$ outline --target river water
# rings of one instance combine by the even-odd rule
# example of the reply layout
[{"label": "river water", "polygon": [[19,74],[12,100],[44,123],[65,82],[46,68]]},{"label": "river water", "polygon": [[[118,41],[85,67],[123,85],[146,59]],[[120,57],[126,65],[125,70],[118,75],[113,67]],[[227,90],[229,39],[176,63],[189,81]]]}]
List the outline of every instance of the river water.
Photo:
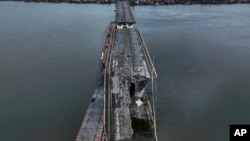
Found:
[{"label": "river water", "polygon": [[[114,5],[72,4],[59,4],[12,2],[0,2],[0,141],[73,141],[79,128],[93,91],[96,86],[99,72],[99,60],[108,24],[114,19]],[[250,67],[249,63],[250,57],[250,5],[225,5],[203,6],[198,5],[188,6],[176,5],[174,6],[137,6],[132,8],[136,21],[151,54],[155,56],[155,64],[158,74],[157,115],[158,135],[159,141],[229,141],[229,124],[250,124]],[[135,140],[144,140],[140,138]]]}]

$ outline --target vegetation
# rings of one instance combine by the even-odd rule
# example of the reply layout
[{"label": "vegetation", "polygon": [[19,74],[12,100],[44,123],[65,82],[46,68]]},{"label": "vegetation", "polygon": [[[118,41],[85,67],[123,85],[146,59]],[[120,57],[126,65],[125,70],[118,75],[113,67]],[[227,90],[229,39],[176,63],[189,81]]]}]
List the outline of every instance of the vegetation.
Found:
[{"label": "vegetation", "polygon": [[[179,4],[189,5],[194,4],[228,4],[245,3],[250,3],[250,0],[127,0],[133,5],[139,4],[141,5],[145,5],[160,4],[164,5]],[[14,1],[18,1],[35,2],[61,2],[78,3],[96,3],[105,4],[114,3],[118,0],[12,0]],[[5,0],[8,1],[10,0]]]}]

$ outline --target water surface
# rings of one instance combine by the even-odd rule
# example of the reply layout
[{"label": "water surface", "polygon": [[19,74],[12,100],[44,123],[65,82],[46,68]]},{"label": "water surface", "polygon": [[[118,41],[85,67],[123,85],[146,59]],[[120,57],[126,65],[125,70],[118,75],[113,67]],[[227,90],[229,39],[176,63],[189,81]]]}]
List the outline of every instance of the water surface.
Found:
[{"label": "water surface", "polygon": [[[99,72],[99,61],[107,27],[109,22],[114,19],[114,5],[70,4],[25,3],[20,2],[0,2],[0,137],[0,141],[67,141],[74,140],[95,87]],[[250,97],[250,67],[249,63],[250,57],[250,15],[250,5],[190,6],[174,5],[176,6],[137,6],[132,8],[137,23],[151,54],[155,56],[155,64],[159,77],[157,82],[158,86],[157,120],[159,141],[228,141],[228,131],[229,124],[250,123],[249,101]],[[141,137],[134,140],[145,140]]]},{"label": "water surface", "polygon": [[229,140],[229,124],[250,124],[250,105],[249,101],[250,97],[250,67],[249,63],[250,57],[250,18],[249,14],[250,10],[250,5],[236,5],[202,6],[198,5],[188,6],[176,5],[178,6],[140,7],[134,7],[133,9],[139,27],[144,37],[144,39],[152,55],[155,54],[155,63],[158,74],[158,132],[159,140],[176,141],[225,141]]},{"label": "water surface", "polygon": [[0,5],[0,112],[0,141],[73,141],[79,129],[91,96],[96,84],[99,72],[99,61],[107,28],[109,23],[114,17],[113,6],[109,5],[87,5],[65,4],[30,3],[16,2],[1,2]]}]

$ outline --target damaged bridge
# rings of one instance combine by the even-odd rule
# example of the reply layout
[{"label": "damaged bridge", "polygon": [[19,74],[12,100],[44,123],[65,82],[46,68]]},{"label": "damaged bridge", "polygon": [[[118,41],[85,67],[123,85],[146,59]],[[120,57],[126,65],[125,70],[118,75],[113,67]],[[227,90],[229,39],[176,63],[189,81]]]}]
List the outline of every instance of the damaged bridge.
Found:
[{"label": "damaged bridge", "polygon": [[132,137],[133,133],[132,125],[132,121],[131,117],[147,120],[153,120],[149,104],[147,100],[147,93],[146,88],[152,77],[156,77],[156,73],[144,43],[143,42],[138,29],[136,28],[128,29],[130,28],[124,28],[122,29],[116,28],[114,32],[113,44],[110,47],[110,52],[105,75],[105,87],[106,117],[106,131],[109,136],[109,140],[119,140],[128,139]]},{"label": "damaged bridge", "polygon": [[120,141],[131,140],[134,132],[132,125],[134,118],[148,122],[155,129],[155,120],[154,105],[151,106],[151,103],[147,96],[152,94],[153,79],[157,77],[157,73],[156,72],[148,51],[140,33],[138,28],[134,28],[135,21],[127,1],[118,1],[115,21],[111,23],[109,28],[101,58],[102,59],[101,64],[102,75],[101,82],[94,94],[84,120],[78,134],[76,141]]}]

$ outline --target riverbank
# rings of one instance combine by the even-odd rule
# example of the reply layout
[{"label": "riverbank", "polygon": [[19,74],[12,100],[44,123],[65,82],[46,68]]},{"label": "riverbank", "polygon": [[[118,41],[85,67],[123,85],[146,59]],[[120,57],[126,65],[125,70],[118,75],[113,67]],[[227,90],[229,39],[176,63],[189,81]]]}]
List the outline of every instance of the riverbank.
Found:
[{"label": "riverbank", "polygon": [[[185,5],[190,5],[199,4],[203,5],[216,4],[214,5],[221,4],[243,4],[250,3],[250,0],[139,0],[129,0],[130,4],[133,5],[174,5],[178,4]],[[115,0],[5,0],[8,1],[17,1],[34,2],[43,2],[60,3],[64,2],[69,3],[80,3],[84,4],[86,3],[103,4],[108,4],[115,3]]]}]

